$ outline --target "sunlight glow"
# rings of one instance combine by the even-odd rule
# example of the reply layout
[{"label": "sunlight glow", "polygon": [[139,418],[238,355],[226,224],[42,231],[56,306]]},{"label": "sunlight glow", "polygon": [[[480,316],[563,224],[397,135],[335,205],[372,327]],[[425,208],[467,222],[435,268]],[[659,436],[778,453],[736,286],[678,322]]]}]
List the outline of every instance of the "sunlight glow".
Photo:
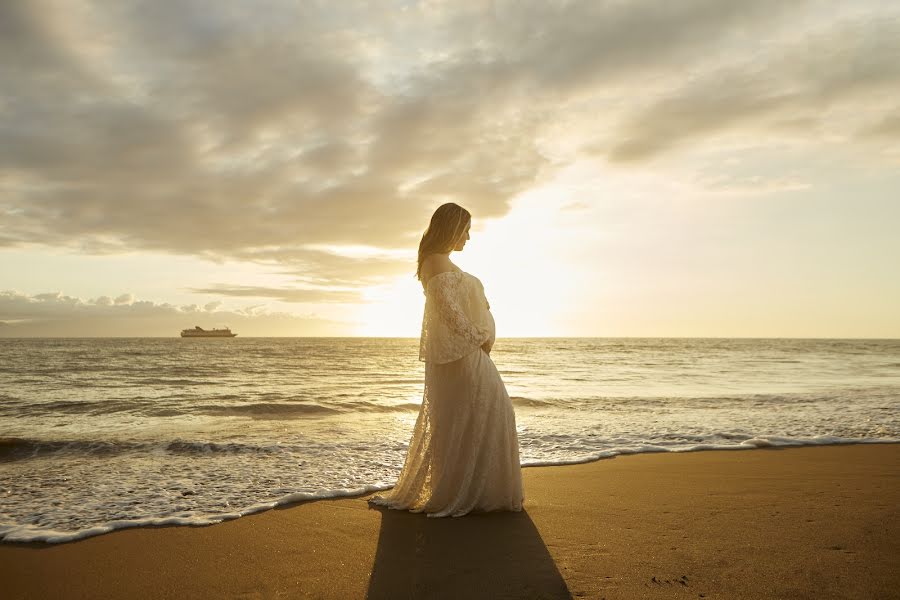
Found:
[{"label": "sunlight glow", "polygon": [[[481,280],[497,324],[497,337],[558,336],[560,323],[568,314],[567,308],[575,299],[576,279],[565,252],[565,243],[572,231],[570,222],[578,216],[559,209],[559,200],[550,197],[560,189],[541,188],[519,197],[505,218],[484,221],[474,214],[471,238],[464,251],[451,253],[451,261]],[[396,278],[390,284],[369,287],[363,293],[366,303],[356,314],[358,336],[417,337],[420,333],[425,299],[420,285],[411,274]]]},{"label": "sunlight glow", "polygon": [[305,244],[304,249],[321,251],[338,256],[353,258],[385,258],[410,259],[415,257],[415,249],[390,249],[382,248],[366,245],[353,245],[313,244]]},{"label": "sunlight glow", "polygon": [[425,300],[421,284],[411,274],[398,277],[388,284],[370,287],[363,291],[364,303],[357,313],[358,324],[356,328],[356,335],[378,337],[419,337],[421,330],[421,324]]},{"label": "sunlight glow", "polygon": [[552,195],[560,191],[549,188],[537,188],[517,198],[506,218],[479,222],[477,214],[473,216],[472,238],[464,251],[450,256],[460,267],[478,277],[482,282],[496,322],[498,337],[558,336],[560,322],[568,313],[567,308],[575,298],[576,286],[575,275],[564,251],[566,241],[571,233],[566,222],[572,217],[559,209],[560,199]]}]

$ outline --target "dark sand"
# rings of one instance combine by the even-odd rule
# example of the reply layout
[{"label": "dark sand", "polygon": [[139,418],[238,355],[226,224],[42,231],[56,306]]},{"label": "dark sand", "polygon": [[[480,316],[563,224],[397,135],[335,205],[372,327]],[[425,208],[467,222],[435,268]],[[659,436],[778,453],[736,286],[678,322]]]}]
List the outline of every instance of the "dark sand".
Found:
[{"label": "dark sand", "polygon": [[133,528],[64,544],[0,544],[0,598],[219,598],[556,598],[863,599],[900,598],[900,444],[861,445],[632,455],[581,465],[524,469],[525,511],[439,519],[368,506],[364,497],[301,503],[210,526]]}]

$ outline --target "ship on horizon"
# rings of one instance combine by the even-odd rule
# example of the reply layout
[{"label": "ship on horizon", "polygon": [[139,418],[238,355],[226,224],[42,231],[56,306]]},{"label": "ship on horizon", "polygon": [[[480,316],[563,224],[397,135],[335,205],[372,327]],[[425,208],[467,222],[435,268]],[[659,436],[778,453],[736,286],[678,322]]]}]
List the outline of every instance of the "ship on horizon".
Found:
[{"label": "ship on horizon", "polygon": [[198,326],[192,329],[185,329],[181,331],[181,337],[223,337],[232,338],[237,336],[237,334],[231,332],[230,328],[226,327],[222,329],[217,329],[205,330]]}]

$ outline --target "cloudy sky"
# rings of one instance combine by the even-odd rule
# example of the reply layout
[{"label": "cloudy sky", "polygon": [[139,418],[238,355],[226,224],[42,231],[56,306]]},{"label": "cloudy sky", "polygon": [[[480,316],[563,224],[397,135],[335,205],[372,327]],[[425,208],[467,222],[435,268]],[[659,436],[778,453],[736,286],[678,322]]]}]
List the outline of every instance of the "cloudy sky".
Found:
[{"label": "cloudy sky", "polygon": [[0,4],[0,336],[61,335],[176,335],[182,327],[227,325],[243,336],[418,335],[424,298],[414,275],[416,246],[434,208],[453,200],[473,212],[472,240],[453,260],[483,281],[502,336],[900,337],[900,3],[891,0],[823,1],[450,1],[396,2],[6,0]]}]

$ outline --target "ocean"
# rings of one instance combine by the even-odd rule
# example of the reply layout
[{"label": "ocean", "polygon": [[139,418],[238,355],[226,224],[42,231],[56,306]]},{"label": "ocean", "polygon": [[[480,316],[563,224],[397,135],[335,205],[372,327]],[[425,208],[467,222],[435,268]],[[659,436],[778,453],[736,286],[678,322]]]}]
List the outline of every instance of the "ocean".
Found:
[{"label": "ocean", "polygon": [[[210,524],[300,500],[358,495],[389,488],[398,476],[421,402],[425,365],[418,361],[418,339],[383,338],[238,338],[230,339],[133,338],[0,339],[0,540],[63,542],[126,527],[150,524]],[[492,353],[515,406],[522,465],[526,467],[587,462],[624,454],[801,445],[900,441],[900,340],[665,338],[500,338]]]}]

